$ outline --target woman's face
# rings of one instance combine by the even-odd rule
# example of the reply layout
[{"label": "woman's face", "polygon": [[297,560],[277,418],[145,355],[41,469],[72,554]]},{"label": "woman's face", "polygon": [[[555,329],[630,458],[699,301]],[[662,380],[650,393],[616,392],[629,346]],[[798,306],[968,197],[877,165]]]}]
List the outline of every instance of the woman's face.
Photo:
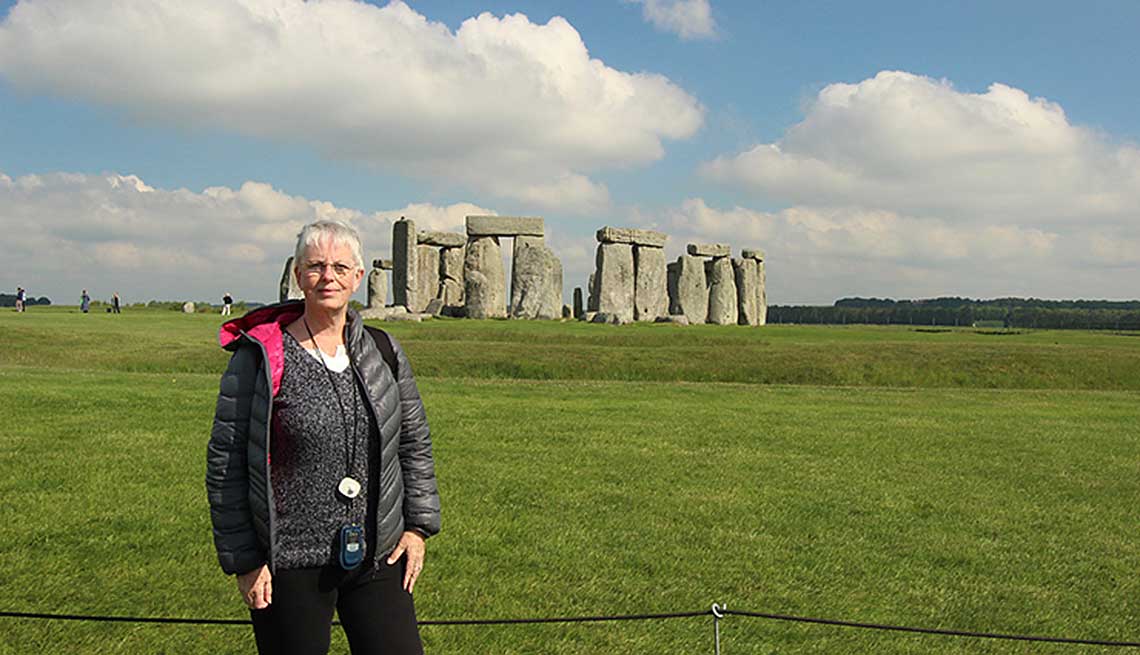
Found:
[{"label": "woman's face", "polygon": [[352,295],[358,288],[363,278],[363,270],[357,267],[353,255],[352,249],[346,245],[334,245],[331,239],[325,239],[306,248],[300,262],[294,267],[300,287],[304,294],[307,306],[330,311],[340,311],[346,307]]}]

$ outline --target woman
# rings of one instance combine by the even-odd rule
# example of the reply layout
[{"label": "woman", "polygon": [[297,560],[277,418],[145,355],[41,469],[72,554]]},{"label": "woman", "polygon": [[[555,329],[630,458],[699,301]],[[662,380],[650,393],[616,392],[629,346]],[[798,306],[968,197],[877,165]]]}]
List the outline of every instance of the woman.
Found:
[{"label": "woman", "polygon": [[83,289],[81,296],[81,309],[82,313],[88,313],[90,308],[90,297],[86,289]]},{"label": "woman", "polygon": [[236,575],[240,593],[250,609],[259,653],[327,653],[333,612],[336,608],[353,653],[422,653],[411,594],[424,562],[424,540],[440,530],[439,505],[428,424],[410,366],[398,344],[383,333],[366,330],[358,314],[347,305],[364,277],[360,240],[354,228],[337,221],[319,221],[305,226],[297,238],[294,271],[305,299],[263,307],[221,326],[221,345],[234,353],[222,380],[208,452],[207,485],[216,549],[224,572]]}]

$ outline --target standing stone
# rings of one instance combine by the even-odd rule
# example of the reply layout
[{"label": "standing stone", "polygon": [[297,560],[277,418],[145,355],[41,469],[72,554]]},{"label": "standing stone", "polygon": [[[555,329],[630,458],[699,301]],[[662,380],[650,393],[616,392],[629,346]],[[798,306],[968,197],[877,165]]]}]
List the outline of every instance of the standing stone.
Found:
[{"label": "standing stone", "polygon": [[626,323],[631,322],[634,316],[634,275],[633,246],[628,244],[602,243],[598,247],[596,257],[596,277],[598,312],[613,316],[618,321]]},{"label": "standing stone", "polygon": [[681,314],[679,309],[677,300],[678,296],[678,284],[680,269],[680,262],[676,261],[667,263],[667,289],[669,300],[669,315],[677,315]]},{"label": "standing stone", "polygon": [[575,287],[573,293],[573,318],[579,319],[583,316],[585,309],[583,305],[583,295],[581,287]]},{"label": "standing stone", "polygon": [[668,313],[668,301],[665,254],[663,248],[642,246],[634,246],[635,269],[634,319],[638,321],[653,321]]},{"label": "standing stone", "polygon": [[289,257],[286,262],[279,286],[279,301],[283,302],[287,300],[303,299],[303,295],[293,269],[294,257]]},{"label": "standing stone", "polygon": [[757,311],[757,285],[758,279],[757,262],[752,259],[732,259],[737,290],[738,320],[739,325],[748,325],[757,326],[759,318]]},{"label": "standing stone", "polygon": [[416,258],[417,237],[414,222],[403,217],[393,224],[392,254],[393,266],[393,304],[407,306],[410,311],[416,311],[422,307],[416,296],[417,289],[416,280],[417,267]]},{"label": "standing stone", "polygon": [[758,325],[762,326],[766,324],[767,311],[766,292],[766,281],[765,268],[762,253],[760,257],[756,260],[758,272],[757,295],[757,303]]},{"label": "standing stone", "polygon": [[434,298],[428,302],[424,311],[425,314],[429,314],[433,316],[439,316],[442,314],[443,302],[441,298]]},{"label": "standing stone", "polygon": [[429,301],[437,297],[439,292],[440,251],[437,247],[429,245],[417,245],[416,250],[415,304],[407,306],[410,312],[423,312]]},{"label": "standing stone", "polygon": [[524,236],[517,236],[514,241],[511,289],[510,316],[514,318],[541,319],[555,319],[561,317],[562,299],[562,264],[550,248],[546,246],[542,237]]},{"label": "standing stone", "polygon": [[384,307],[387,299],[387,274],[384,269],[378,267],[371,270],[368,277],[367,298],[368,308],[372,309]]},{"label": "standing stone", "polygon": [[670,301],[670,315],[684,315],[690,324],[701,324],[705,322],[708,314],[709,295],[706,280],[704,259],[688,255],[683,255],[668,266]]},{"label": "standing stone", "polygon": [[479,237],[470,239],[466,249],[464,267],[465,293],[465,315],[469,318],[504,318],[506,314],[505,289],[505,278],[501,250],[497,237]]},{"label": "standing stone", "polygon": [[452,308],[461,307],[464,302],[464,284],[463,280],[464,252],[463,247],[453,248],[448,247],[442,250],[440,254],[440,297],[444,302],[444,306]]},{"label": "standing stone", "polygon": [[732,263],[730,257],[717,257],[707,264],[710,272],[708,277],[709,293],[708,322],[720,325],[736,325],[738,320],[738,302],[737,291]]},{"label": "standing stone", "polygon": [[596,272],[591,272],[588,279],[588,283],[587,287],[588,293],[587,312],[597,312],[598,308],[598,297],[596,283]]}]

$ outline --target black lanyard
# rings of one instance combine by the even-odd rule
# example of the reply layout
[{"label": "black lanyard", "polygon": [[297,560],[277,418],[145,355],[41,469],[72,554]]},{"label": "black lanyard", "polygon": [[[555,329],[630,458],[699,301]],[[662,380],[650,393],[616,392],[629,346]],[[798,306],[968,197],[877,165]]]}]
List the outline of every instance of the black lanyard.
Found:
[{"label": "black lanyard", "polygon": [[[354,381],[352,402],[353,414],[353,431],[350,431],[345,420],[347,413],[337,385],[331,371],[325,361],[323,353],[317,343],[306,318],[301,317],[306,328],[308,335],[316,348],[322,364],[338,402],[338,406],[341,410],[340,416],[346,440],[345,449],[345,478],[351,478],[355,466],[357,445],[354,432],[358,422],[358,405]],[[346,518],[351,518],[351,511],[354,501],[354,497],[349,497],[346,506]],[[355,372],[349,357],[349,369]]]}]

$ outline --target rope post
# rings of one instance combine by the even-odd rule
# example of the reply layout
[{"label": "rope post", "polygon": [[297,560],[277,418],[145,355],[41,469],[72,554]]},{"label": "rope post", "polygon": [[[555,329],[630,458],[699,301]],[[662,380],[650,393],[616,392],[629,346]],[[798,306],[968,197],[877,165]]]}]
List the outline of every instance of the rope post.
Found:
[{"label": "rope post", "polygon": [[713,602],[711,609],[711,611],[714,617],[714,637],[715,655],[721,655],[720,636],[720,629],[719,625],[720,619],[724,616],[723,611],[727,607]]}]

